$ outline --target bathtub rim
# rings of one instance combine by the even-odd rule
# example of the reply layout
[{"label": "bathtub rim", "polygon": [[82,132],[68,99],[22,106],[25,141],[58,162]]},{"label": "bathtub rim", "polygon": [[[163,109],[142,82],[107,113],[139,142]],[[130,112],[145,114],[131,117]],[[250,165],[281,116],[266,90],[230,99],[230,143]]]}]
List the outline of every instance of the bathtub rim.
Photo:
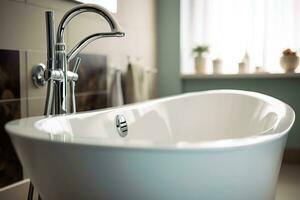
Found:
[{"label": "bathtub rim", "polygon": [[63,117],[72,118],[73,114],[50,116],[52,117],[39,116],[23,118],[11,121],[5,124],[5,129],[9,134],[11,138],[15,137],[19,139],[32,140],[36,140],[47,143],[55,143],[63,145],[70,145],[90,147],[94,147],[104,149],[108,149],[147,150],[151,151],[158,150],[167,150],[171,151],[178,150],[184,150],[188,151],[193,150],[207,150],[230,149],[272,142],[286,136],[292,127],[295,121],[295,113],[292,107],[282,101],[270,96],[261,93],[242,90],[234,90],[223,89],[219,90],[209,90],[205,91],[191,92],[173,96],[156,99],[138,103],[130,104],[119,107],[102,109],[75,113],[79,115],[90,114],[88,115],[99,114],[104,114],[108,112],[119,110],[125,111],[141,105],[151,105],[187,96],[200,95],[198,94],[220,93],[243,94],[249,96],[253,96],[258,99],[265,98],[269,100],[276,101],[283,105],[288,113],[290,119],[284,119],[288,122],[288,126],[281,132],[275,132],[270,134],[252,135],[252,136],[229,139],[224,139],[211,141],[189,142],[183,146],[178,146],[178,142],[170,144],[153,143],[150,145],[135,145],[127,143],[120,144],[112,143],[104,143],[103,141],[99,140],[95,142],[95,138],[88,138],[86,141],[79,137],[75,140],[66,142],[57,140],[51,140],[45,137],[32,136],[25,133],[21,133],[16,127],[23,126],[18,124],[22,119],[29,123],[39,132],[46,133],[33,126],[35,122],[52,118]]}]

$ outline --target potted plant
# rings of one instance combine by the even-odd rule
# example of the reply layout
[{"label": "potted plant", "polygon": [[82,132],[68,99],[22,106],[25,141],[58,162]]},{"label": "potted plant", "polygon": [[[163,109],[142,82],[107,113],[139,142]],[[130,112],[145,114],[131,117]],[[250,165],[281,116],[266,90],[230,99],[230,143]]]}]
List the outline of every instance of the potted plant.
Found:
[{"label": "potted plant", "polygon": [[201,45],[203,46],[198,46],[193,49],[193,53],[195,54],[195,64],[196,72],[201,74],[205,74],[206,70],[206,57],[203,55],[209,51],[209,47],[205,45]]},{"label": "potted plant", "polygon": [[288,49],[284,50],[282,54],[283,54],[280,60],[280,63],[282,67],[285,71],[287,73],[294,73],[295,69],[298,67],[299,63],[299,57],[295,54],[297,53],[290,50],[291,49]]}]

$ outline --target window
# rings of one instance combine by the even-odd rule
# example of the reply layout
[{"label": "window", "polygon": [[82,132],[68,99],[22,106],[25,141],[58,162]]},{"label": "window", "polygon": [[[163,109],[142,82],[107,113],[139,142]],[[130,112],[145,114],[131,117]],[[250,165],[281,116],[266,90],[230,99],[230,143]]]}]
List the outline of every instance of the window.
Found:
[{"label": "window", "polygon": [[274,73],[283,72],[280,66],[280,60],[283,50],[289,48],[299,53],[300,49],[300,0],[181,0],[181,71],[185,74],[194,72],[194,59],[192,54],[192,50],[196,45],[209,45],[209,60],[220,58],[223,63],[222,68],[224,73],[238,73],[238,64],[243,58],[247,51],[250,58],[250,69],[252,73],[257,65],[263,67],[265,71]]}]

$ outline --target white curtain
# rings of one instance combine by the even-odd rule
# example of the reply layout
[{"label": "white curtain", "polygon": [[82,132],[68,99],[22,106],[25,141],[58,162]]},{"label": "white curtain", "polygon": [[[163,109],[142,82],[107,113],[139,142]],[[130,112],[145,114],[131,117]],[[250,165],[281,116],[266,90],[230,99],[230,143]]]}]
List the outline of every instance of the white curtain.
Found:
[{"label": "white curtain", "polygon": [[262,66],[267,72],[281,72],[279,60],[283,50],[287,48],[294,50],[300,51],[300,0],[181,0],[181,63],[182,73],[190,73],[194,72],[194,66],[193,57],[191,52],[193,47],[205,44],[210,46],[209,59],[221,58],[223,62],[223,71],[226,73],[236,73],[238,70],[238,65],[247,51],[250,57],[250,66],[253,72],[256,66]]}]

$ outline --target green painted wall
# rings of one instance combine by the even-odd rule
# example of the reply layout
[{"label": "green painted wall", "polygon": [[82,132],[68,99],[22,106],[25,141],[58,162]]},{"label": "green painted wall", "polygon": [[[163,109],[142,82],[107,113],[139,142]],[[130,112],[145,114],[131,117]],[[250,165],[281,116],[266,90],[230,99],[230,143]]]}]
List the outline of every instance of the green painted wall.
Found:
[{"label": "green painted wall", "polygon": [[180,70],[180,35],[179,31],[180,23],[180,0],[156,0],[156,8],[157,16],[156,14],[157,46],[157,57],[158,79],[158,95],[162,97],[181,93]]},{"label": "green painted wall", "polygon": [[[157,10],[157,54],[158,78],[158,89],[160,97],[194,91],[199,91],[215,89],[237,89],[255,91],[263,93],[278,98],[292,106],[297,114],[300,116],[300,79],[294,78],[278,78],[270,79],[262,78],[252,79],[248,78],[236,79],[198,79],[182,80],[180,77],[180,0],[156,0]],[[289,148],[300,149],[300,118],[296,117],[296,121],[294,126],[290,133],[287,146]]]}]

